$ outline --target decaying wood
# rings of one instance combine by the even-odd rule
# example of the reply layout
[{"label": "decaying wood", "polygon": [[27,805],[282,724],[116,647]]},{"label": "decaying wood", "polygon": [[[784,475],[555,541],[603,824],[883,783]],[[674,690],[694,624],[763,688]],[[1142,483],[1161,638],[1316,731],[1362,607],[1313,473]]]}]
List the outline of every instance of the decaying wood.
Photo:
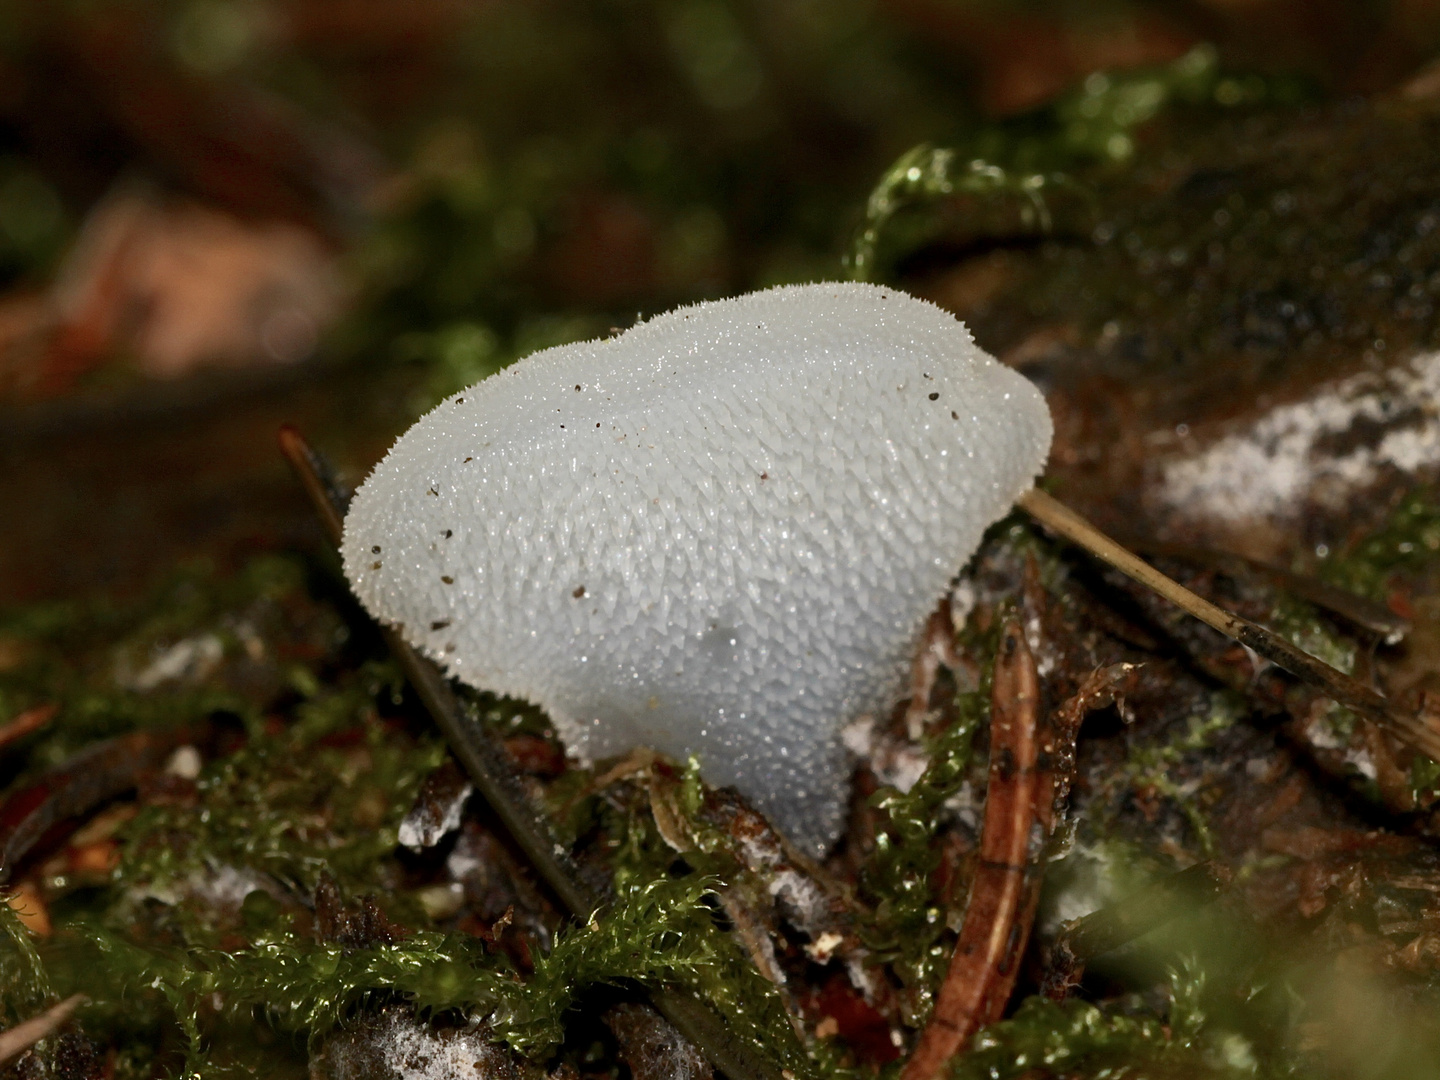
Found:
[{"label": "decaying wood", "polygon": [[978,866],[962,928],[932,1015],[902,1073],[902,1080],[932,1080],[980,1027],[998,1018],[1015,980],[1015,940],[1023,909],[1028,906],[1027,869],[1030,863],[1037,785],[1039,683],[1036,666],[1019,621],[1012,618],[1004,625],[993,678],[989,776]]},{"label": "decaying wood", "polygon": [[670,1025],[651,1010],[635,1003],[621,1003],[610,1007],[602,1015],[602,1019],[615,1036],[622,1058],[629,1067],[634,1080],[713,1080],[714,1074],[708,1063]]}]

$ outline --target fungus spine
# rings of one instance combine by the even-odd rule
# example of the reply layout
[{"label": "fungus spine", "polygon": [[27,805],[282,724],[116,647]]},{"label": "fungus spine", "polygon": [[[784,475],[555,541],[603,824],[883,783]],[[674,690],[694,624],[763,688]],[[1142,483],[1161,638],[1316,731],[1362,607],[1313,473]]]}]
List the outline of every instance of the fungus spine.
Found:
[{"label": "fungus spine", "polygon": [[543,350],[440,404],[404,434],[357,492],[345,522],[342,552],[346,574],[364,606],[461,681],[542,705],[571,751],[585,760],[648,745],[680,759],[696,754],[711,784],[734,784],[804,848],[818,854],[838,836],[844,815],[850,765],[839,735],[846,723],[894,704],[924,621],[991,524],[1031,485],[1048,455],[1053,426],[1043,398],[1030,383],[980,350],[953,315],[894,289],[850,282],[783,287],[675,310],[611,337]]}]

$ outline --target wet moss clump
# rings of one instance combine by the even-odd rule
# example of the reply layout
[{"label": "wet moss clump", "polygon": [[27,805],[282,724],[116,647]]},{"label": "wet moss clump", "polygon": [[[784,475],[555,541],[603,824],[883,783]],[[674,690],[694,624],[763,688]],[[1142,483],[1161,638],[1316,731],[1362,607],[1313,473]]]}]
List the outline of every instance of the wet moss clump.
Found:
[{"label": "wet moss clump", "polygon": [[[358,946],[316,942],[312,935],[280,927],[257,935],[242,948],[157,948],[94,924],[76,923],[68,952],[104,966],[110,998],[162,999],[187,1040],[187,1072],[201,1075],[210,1052],[209,1032],[227,1020],[244,1022],[259,1019],[283,1031],[301,1034],[314,1044],[365,1004],[401,998],[428,1015],[453,1010],[482,1017],[495,1038],[523,1055],[543,1058],[564,1039],[564,1013],[585,990],[597,984],[669,985],[723,991],[709,996],[737,1028],[752,1038],[755,1003],[742,989],[746,976],[722,955],[728,942],[714,931],[704,897],[714,884],[700,877],[682,881],[658,879],[621,896],[605,913],[558,936],[554,946],[522,979],[508,959],[472,935],[410,930],[399,940]],[[714,973],[728,968],[732,978],[720,983]]]},{"label": "wet moss clump", "polygon": [[1215,48],[1202,44],[1168,66],[1115,73],[1095,72],[1078,88],[1036,113],[1004,123],[973,128],[963,144],[941,147],[919,145],[895,161],[869,195],[865,223],[846,258],[852,274],[863,281],[891,276],[897,264],[927,245],[943,241],[952,245],[1086,234],[1096,227],[1104,205],[1098,188],[1128,172],[1146,124],[1160,117],[1176,127],[1216,114],[1296,105],[1311,96],[1302,83],[1290,79],[1232,75],[1221,70]]},{"label": "wet moss clump", "polygon": [[973,1050],[958,1061],[948,1074],[954,1080],[1009,1080],[1032,1075],[1037,1068],[1050,1074],[1078,1074],[1096,1077],[1123,1075],[1133,1071],[1156,1077],[1238,1077],[1255,1075],[1255,1063],[1242,1039],[1208,1061],[1198,1051],[1207,1019],[1198,1002],[1203,978],[1171,971],[1169,1011],[1166,1018],[1103,1011],[1081,1000],[1054,1002],[1038,997],[1027,1000],[1012,1017],[986,1029],[976,1040]]},{"label": "wet moss clump", "polygon": [[50,980],[31,936],[10,904],[0,904],[0,964],[0,1017],[6,1029],[36,1014],[56,1001]]},{"label": "wet moss clump", "polygon": [[969,777],[974,739],[990,713],[988,687],[960,694],[956,703],[957,720],[927,742],[928,768],[907,792],[885,787],[870,797],[870,804],[885,815],[881,832],[876,836],[874,853],[860,874],[861,893],[874,902],[873,914],[859,930],[875,961],[889,966],[902,986],[902,1014],[907,1024],[919,1028],[928,1019],[950,952],[940,944],[949,930],[952,912],[937,894],[934,877],[942,859],[937,837],[948,816],[946,805]]},{"label": "wet moss clump", "polygon": [[1399,499],[1388,517],[1376,527],[1350,539],[1344,548],[1319,560],[1318,572],[1325,580],[1380,602],[1386,602],[1396,588],[1412,592],[1416,586],[1433,587],[1437,552],[1440,552],[1440,503],[1433,488],[1423,487],[1407,493]]},{"label": "wet moss clump", "polygon": [[[586,768],[566,765],[538,711],[471,694],[472,719],[508,747],[524,779],[552,810],[560,839],[614,886],[614,900],[593,919],[564,926],[526,884],[475,806],[430,850],[399,849],[396,830],[445,753],[376,643],[335,632],[338,614],[324,575],[294,561],[223,578],[189,617],[155,631],[148,600],[104,616],[114,642],[153,657],[212,629],[278,611],[260,661],[238,631],[215,666],[190,669],[148,693],[172,695],[171,705],[224,689],[235,704],[183,716],[202,761],[193,774],[180,758],[143,776],[105,812],[125,811],[94,838],[54,842],[16,870],[41,899],[52,925],[44,938],[23,929],[7,907],[0,950],[7,1017],[20,1018],[78,989],[91,997],[78,1019],[94,1044],[115,1049],[115,1076],[170,1074],[302,1076],[336,1031],[361,1032],[376,1010],[404,1003],[424,1026],[475,1023],[524,1070],[579,1062],[590,987],[682,986],[714,1005],[739,1037],[771,1054],[795,1045],[792,1024],[813,1035],[810,1049],[782,1062],[797,1078],[874,1076],[926,1023],[963,908],[964,850],[975,838],[957,811],[964,787],[984,771],[973,750],[985,722],[996,627],[1015,602],[1005,574],[1031,580],[1030,604],[1056,597],[1040,632],[1062,642],[1060,619],[1079,618],[1093,601],[1078,592],[1064,561],[1029,529],[1008,521],[991,533],[970,584],[976,608],[957,645],[976,679],[948,695],[917,751],[926,765],[909,789],[883,788],[867,800],[868,829],[850,837],[855,852],[815,879],[734,795],[706,788],[696,762],[680,765],[648,754]],[[1157,1076],[1287,1075],[1287,1055],[1250,1049],[1288,1037],[1285,1010],[1247,1029],[1211,1003],[1250,999],[1287,969],[1274,957],[1246,967],[1213,950],[1214,929],[1156,944],[1154,962],[1178,967],[1184,949],[1206,957],[1160,997],[1145,970],[1122,975],[1136,990],[1104,989],[1061,1004],[1032,999],[955,1061],[953,1076],[1101,1075],[1142,1065]],[[1243,699],[1218,690],[1188,723],[1132,741],[1128,763],[1086,783],[1117,805],[1148,789],[1191,824],[1196,854],[1226,852],[1225,819],[1209,800],[1232,743],[1245,744]],[[72,611],[64,624],[32,612],[6,625],[29,628],[26,659],[6,674],[25,708],[77,664],[90,670],[88,694],[144,696],[86,657],[115,655],[103,632]],[[1132,822],[1107,824],[1091,803],[1080,838],[1123,833],[1144,846]],[[114,860],[103,874],[77,872],[75,860],[100,844]],[[620,1062],[603,1047],[588,1065],[598,1075],[619,1076]],[[12,794],[44,771],[33,762],[16,770]],[[776,906],[776,895],[800,886],[813,902]],[[861,972],[872,1001],[845,987],[849,969]],[[63,746],[53,731],[29,747]],[[1151,852],[1146,875],[1165,872]]]},{"label": "wet moss clump", "polygon": [[395,873],[386,869],[397,842],[396,831],[423,778],[440,764],[445,748],[435,737],[416,738],[380,720],[374,702],[397,696],[401,682],[392,664],[369,664],[296,704],[291,725],[277,734],[252,737],[243,747],[219,760],[196,779],[194,796],[145,808],[120,834],[127,853],[119,872],[117,884],[168,894],[220,864],[266,876],[305,894],[313,891],[322,873],[331,873],[345,889],[396,891]]}]

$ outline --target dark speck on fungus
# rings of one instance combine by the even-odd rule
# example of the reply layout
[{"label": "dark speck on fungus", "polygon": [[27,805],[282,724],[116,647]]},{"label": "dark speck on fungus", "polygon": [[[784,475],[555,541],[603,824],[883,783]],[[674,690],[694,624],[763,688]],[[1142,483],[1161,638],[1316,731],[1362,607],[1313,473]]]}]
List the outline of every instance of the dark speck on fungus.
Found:
[{"label": "dark speck on fungus", "polygon": [[585,594],[585,585],[581,585],[572,591],[572,597],[577,599],[582,598]]},{"label": "dark speck on fungus", "polygon": [[445,628],[451,625],[451,620],[447,619],[437,620],[431,622],[430,627],[432,631],[437,631]]},{"label": "dark speck on fungus", "polygon": [[938,392],[933,392],[928,395],[929,400],[933,401],[938,400],[939,396],[940,396]]},{"label": "dark speck on fungus", "polygon": [[448,539],[453,536],[453,529],[446,529],[443,534],[444,538]]},{"label": "dark speck on fungus", "polygon": [[442,583],[449,585],[454,583],[454,577],[447,575],[442,575],[441,579]]},{"label": "dark speck on fungus", "polygon": [[373,554],[380,554],[382,549],[380,545],[373,545],[371,549]]}]

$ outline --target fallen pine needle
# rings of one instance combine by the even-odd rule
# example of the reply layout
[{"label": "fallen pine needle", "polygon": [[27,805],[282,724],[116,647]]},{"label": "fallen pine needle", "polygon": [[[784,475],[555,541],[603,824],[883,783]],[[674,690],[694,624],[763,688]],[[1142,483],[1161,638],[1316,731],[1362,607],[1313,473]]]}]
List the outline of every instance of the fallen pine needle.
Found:
[{"label": "fallen pine needle", "polygon": [[989,779],[987,788],[979,861],[961,930],[932,1015],[902,1073],[901,1080],[933,1080],[979,1029],[998,1018],[1014,984],[1016,956],[1012,943],[1030,898],[1027,880],[1037,792],[1037,716],[1039,693],[1036,665],[1018,621],[1012,618],[1004,626],[993,679]]},{"label": "fallen pine needle", "polygon": [[0,1064],[7,1062],[59,1029],[85,999],[85,995],[78,993],[65,999],[49,1009],[0,1033]]},{"label": "fallen pine needle", "polygon": [[1171,579],[1104,534],[1079,514],[1039,489],[1032,489],[1017,499],[1017,504],[1047,527],[1183,609],[1206,624],[1325,693],[1329,698],[1361,714],[1407,745],[1440,762],[1440,731],[1424,718],[1402,710],[1373,689],[1302,650],[1270,630],[1224,610]]}]

